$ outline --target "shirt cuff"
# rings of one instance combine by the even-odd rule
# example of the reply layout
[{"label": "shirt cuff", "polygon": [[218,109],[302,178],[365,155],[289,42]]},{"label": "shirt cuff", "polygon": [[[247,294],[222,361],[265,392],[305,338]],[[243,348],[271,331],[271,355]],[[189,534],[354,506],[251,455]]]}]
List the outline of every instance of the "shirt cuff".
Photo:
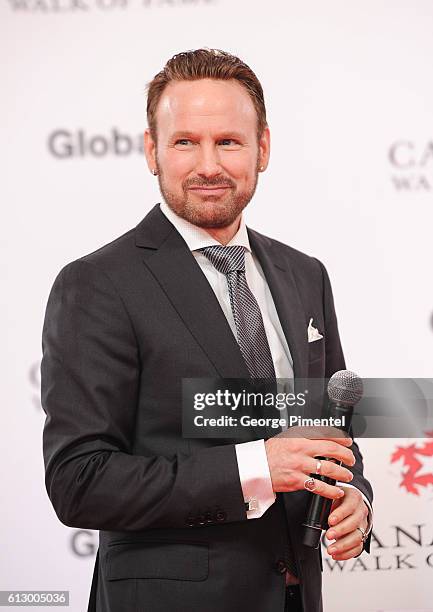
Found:
[{"label": "shirt cuff", "polygon": [[343,488],[345,487],[350,488],[355,488],[361,493],[363,500],[366,504],[368,508],[369,511],[367,519],[368,522],[366,532],[367,536],[370,532],[372,528],[373,520],[373,512],[371,504],[365,495],[355,486],[351,484],[337,481],[336,484]]},{"label": "shirt cuff", "polygon": [[270,506],[274,503],[276,496],[273,490],[265,446],[263,438],[261,439],[235,445],[239,473],[242,490],[245,502],[249,505],[246,513],[248,519],[260,518]]}]

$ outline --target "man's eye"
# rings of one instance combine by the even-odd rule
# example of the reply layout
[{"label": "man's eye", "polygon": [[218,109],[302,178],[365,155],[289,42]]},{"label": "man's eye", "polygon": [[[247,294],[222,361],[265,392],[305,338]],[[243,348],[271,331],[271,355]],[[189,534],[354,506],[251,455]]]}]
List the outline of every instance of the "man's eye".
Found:
[{"label": "man's eye", "polygon": [[[239,143],[236,140],[232,139],[222,139],[217,143],[226,146],[235,146]],[[183,146],[187,146],[194,143],[189,139],[177,139],[174,144],[177,145]]]}]

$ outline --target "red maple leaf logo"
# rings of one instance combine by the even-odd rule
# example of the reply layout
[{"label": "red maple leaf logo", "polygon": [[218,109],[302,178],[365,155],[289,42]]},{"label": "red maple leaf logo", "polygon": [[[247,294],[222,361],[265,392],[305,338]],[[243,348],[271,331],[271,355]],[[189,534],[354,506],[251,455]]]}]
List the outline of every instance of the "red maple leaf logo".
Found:
[{"label": "red maple leaf logo", "polygon": [[422,458],[428,456],[433,457],[433,431],[426,432],[426,436],[432,439],[427,439],[422,445],[412,444],[405,447],[398,447],[391,457],[391,463],[403,460],[403,467],[408,468],[402,472],[402,480],[399,487],[403,487],[410,493],[419,495],[419,487],[426,487],[433,484],[433,473],[419,473],[423,467]]}]

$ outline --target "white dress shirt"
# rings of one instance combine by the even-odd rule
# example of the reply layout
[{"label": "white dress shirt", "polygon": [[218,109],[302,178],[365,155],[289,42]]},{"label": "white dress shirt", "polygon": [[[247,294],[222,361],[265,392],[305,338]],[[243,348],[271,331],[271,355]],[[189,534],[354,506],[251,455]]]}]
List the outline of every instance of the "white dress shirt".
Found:
[{"label": "white dress shirt", "polygon": [[[245,272],[248,286],[258,302],[275,369],[276,379],[293,379],[293,360],[276,309],[270,290],[259,262],[251,250],[246,226],[242,215],[238,231],[226,246],[245,246]],[[251,509],[247,513],[247,519],[260,518],[273,503],[277,497],[273,491],[265,447],[263,439],[235,445],[241,486],[245,500],[249,500]],[[204,254],[198,249],[221,244],[204,229],[196,226],[175,214],[164,200],[160,205],[160,209],[181,235],[207,279],[212,288],[236,339],[236,328],[230,302],[227,279],[223,273],[219,272]],[[362,494],[369,509],[369,531],[371,527],[372,510],[368,499]],[[341,486],[348,487],[354,486],[346,483],[336,483]]]}]

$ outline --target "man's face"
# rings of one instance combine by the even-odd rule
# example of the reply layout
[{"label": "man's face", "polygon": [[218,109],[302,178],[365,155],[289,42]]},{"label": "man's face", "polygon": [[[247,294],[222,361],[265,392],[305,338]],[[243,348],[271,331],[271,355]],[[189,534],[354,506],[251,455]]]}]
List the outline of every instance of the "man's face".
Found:
[{"label": "man's face", "polygon": [[145,135],[145,151],[149,167],[157,168],[160,190],[167,204],[180,216],[198,226],[206,228],[228,227],[239,215],[251,199],[255,191],[259,167],[267,165],[269,154],[269,131],[267,127],[260,140],[257,139],[257,113],[250,97],[244,87],[234,80],[201,79],[196,81],[171,82],[163,92],[156,111],[157,146],[153,141],[147,129]]}]

